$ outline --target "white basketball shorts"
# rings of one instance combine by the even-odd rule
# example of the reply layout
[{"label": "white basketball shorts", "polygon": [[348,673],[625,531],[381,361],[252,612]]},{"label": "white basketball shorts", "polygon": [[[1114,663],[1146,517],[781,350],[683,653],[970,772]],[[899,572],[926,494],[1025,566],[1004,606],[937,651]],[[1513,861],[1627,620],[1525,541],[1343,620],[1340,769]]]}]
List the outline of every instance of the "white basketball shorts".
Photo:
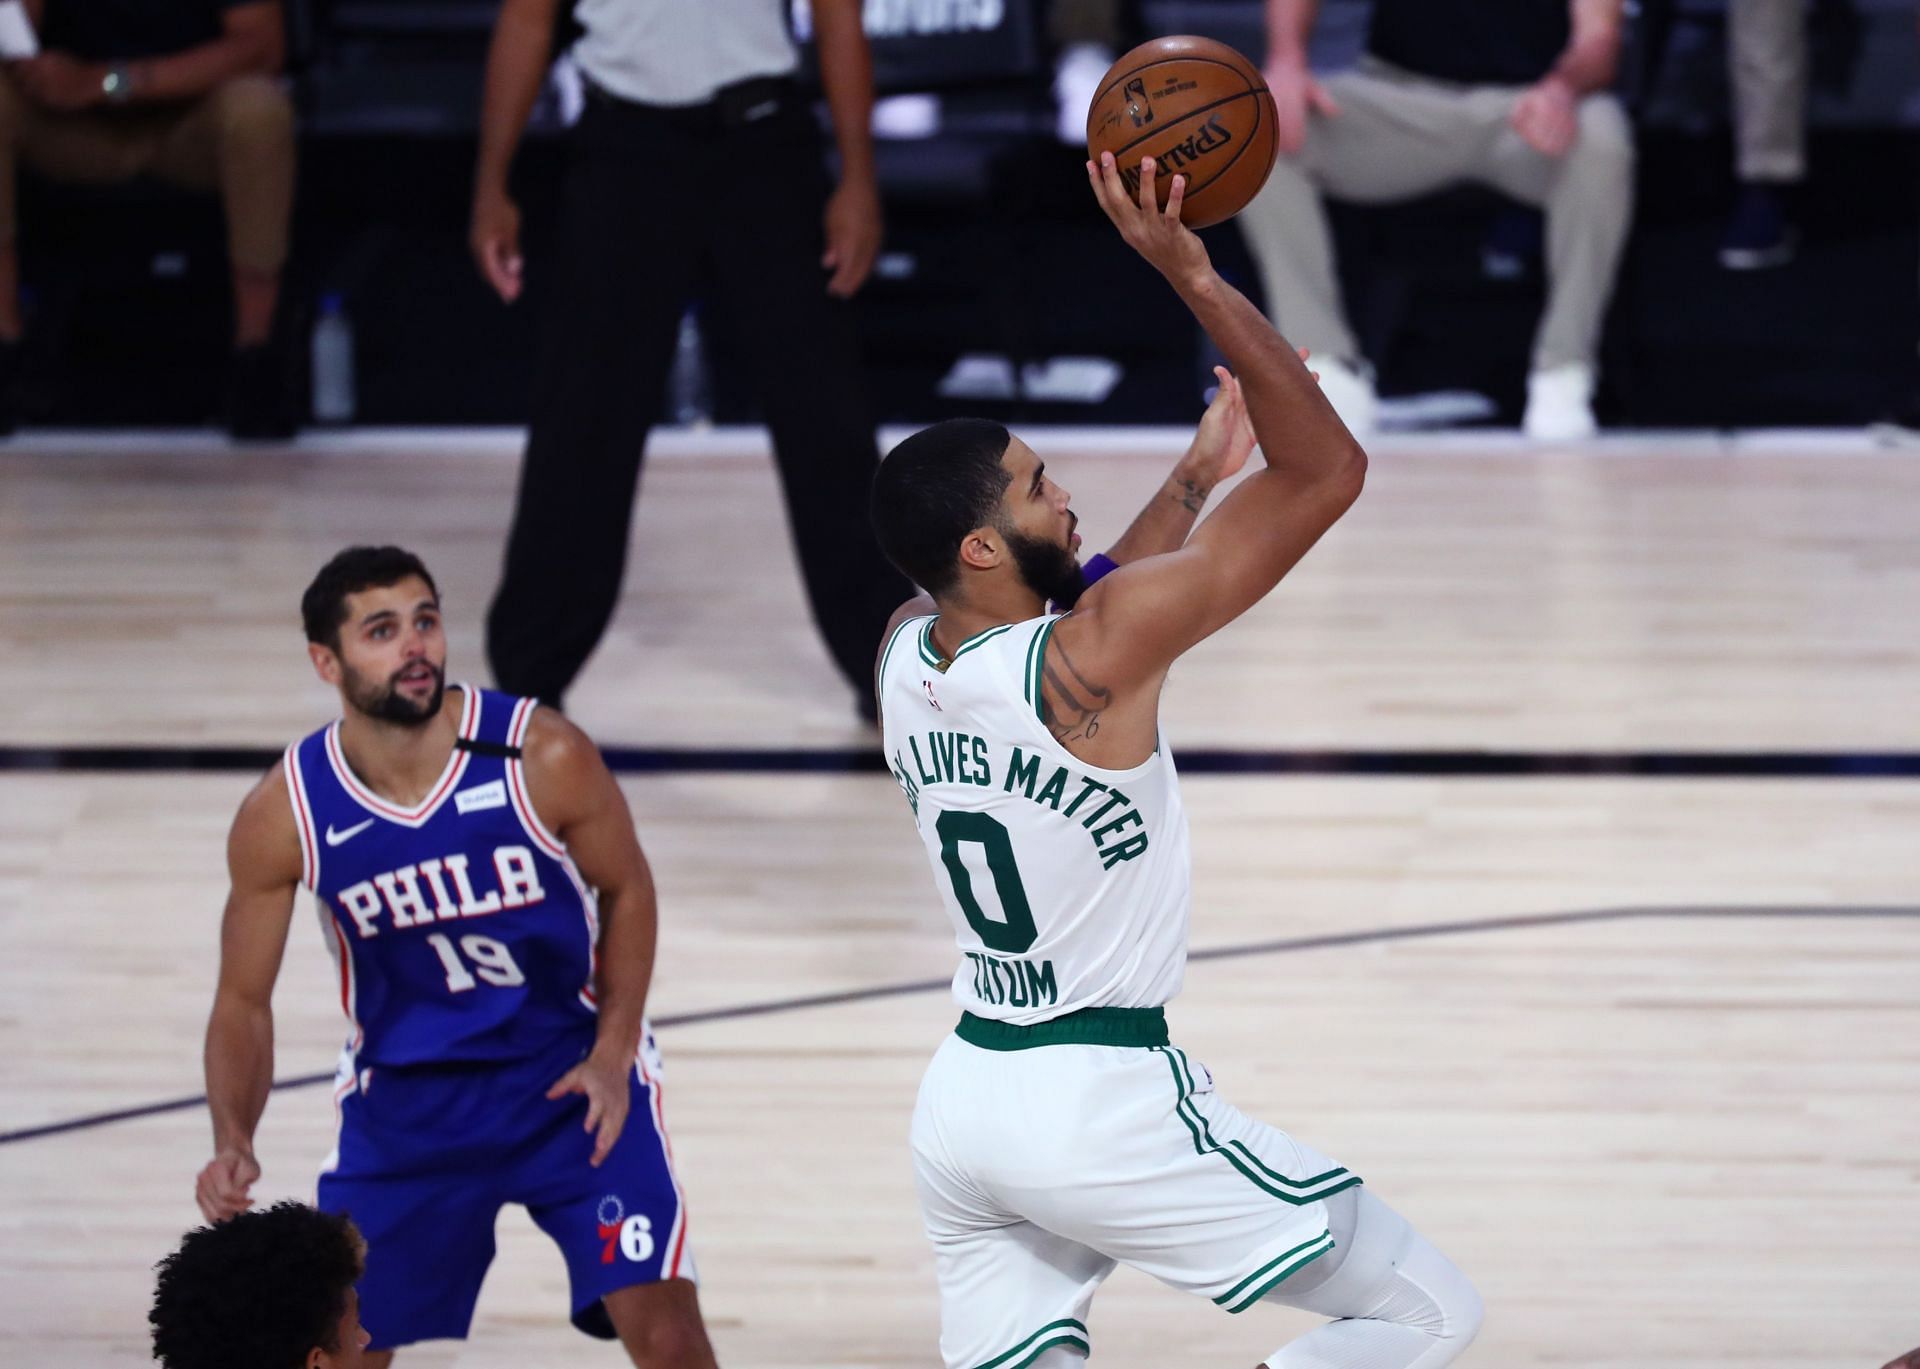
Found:
[{"label": "white basketball shorts", "polygon": [[946,1369],[1020,1369],[1056,1346],[1091,1352],[1086,1318],[1094,1291],[1120,1261],[1238,1314],[1335,1246],[1321,1200],[1362,1181],[1345,1168],[1217,1098],[1208,1070],[1173,1046],[1054,1044],[1015,1048],[1021,1028],[972,1033],[1002,1044],[993,1049],[950,1035],[924,1073],[911,1131],[924,1225],[935,1250],[942,1307],[941,1349]]}]

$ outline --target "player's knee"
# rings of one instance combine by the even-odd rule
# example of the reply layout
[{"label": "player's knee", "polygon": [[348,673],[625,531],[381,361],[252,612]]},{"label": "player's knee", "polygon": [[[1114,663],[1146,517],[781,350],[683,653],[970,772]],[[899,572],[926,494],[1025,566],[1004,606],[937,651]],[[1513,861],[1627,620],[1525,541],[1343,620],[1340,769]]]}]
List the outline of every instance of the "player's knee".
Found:
[{"label": "player's knee", "polygon": [[1459,1350],[1464,1350],[1475,1340],[1484,1322],[1484,1302],[1473,1284],[1462,1275],[1458,1282],[1458,1288],[1451,1293],[1443,1306],[1446,1313],[1446,1339],[1456,1344]]},{"label": "player's knee", "polygon": [[1475,1286],[1448,1261],[1445,1276],[1435,1277],[1435,1271],[1426,1271],[1425,1290],[1432,1302],[1430,1313],[1421,1320],[1420,1328],[1446,1347],[1443,1357],[1433,1360],[1434,1366],[1450,1363],[1473,1343],[1481,1328],[1484,1318],[1484,1303]]},{"label": "player's knee", "polygon": [[636,1369],[706,1369],[714,1364],[713,1354],[703,1326],[697,1315],[691,1317],[674,1314],[653,1318],[635,1334],[627,1338],[628,1349]]}]

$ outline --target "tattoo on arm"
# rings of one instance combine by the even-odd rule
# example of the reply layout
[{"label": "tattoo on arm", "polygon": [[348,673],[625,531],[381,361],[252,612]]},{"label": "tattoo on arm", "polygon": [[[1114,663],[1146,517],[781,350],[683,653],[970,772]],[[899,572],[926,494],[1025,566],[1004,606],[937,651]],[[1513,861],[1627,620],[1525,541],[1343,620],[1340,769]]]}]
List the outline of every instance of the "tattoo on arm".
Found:
[{"label": "tattoo on arm", "polygon": [[1171,498],[1190,512],[1196,515],[1201,512],[1210,493],[1210,488],[1200,482],[1181,477],[1174,482],[1177,488]]},{"label": "tattoo on arm", "polygon": [[1101,715],[1111,702],[1112,690],[1090,683],[1079,671],[1062,645],[1055,641],[1049,643],[1042,664],[1045,688],[1042,695],[1046,711],[1046,725],[1058,741],[1065,742],[1093,738],[1099,732]]}]

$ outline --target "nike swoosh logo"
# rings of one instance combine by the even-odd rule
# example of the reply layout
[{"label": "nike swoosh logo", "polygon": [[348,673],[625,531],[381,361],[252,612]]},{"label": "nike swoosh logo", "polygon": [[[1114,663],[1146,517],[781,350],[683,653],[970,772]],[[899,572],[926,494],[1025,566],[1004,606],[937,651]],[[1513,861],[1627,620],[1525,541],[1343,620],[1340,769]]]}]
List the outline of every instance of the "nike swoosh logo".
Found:
[{"label": "nike swoosh logo", "polygon": [[370,818],[344,830],[336,831],[330,823],[325,833],[326,844],[330,847],[338,846],[372,825],[375,819]]}]

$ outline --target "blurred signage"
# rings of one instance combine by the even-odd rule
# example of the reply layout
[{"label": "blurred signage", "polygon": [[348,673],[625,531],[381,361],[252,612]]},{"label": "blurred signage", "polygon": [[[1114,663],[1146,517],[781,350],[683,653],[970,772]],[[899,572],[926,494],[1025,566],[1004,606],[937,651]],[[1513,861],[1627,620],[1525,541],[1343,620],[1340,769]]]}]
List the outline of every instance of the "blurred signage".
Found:
[{"label": "blurred signage", "polygon": [[[1014,80],[1035,74],[1040,58],[1034,8],[1038,0],[861,0],[863,26],[872,46],[876,86],[883,91],[908,91]],[[810,0],[789,0],[793,32],[805,51],[809,68],[815,64]]]}]

